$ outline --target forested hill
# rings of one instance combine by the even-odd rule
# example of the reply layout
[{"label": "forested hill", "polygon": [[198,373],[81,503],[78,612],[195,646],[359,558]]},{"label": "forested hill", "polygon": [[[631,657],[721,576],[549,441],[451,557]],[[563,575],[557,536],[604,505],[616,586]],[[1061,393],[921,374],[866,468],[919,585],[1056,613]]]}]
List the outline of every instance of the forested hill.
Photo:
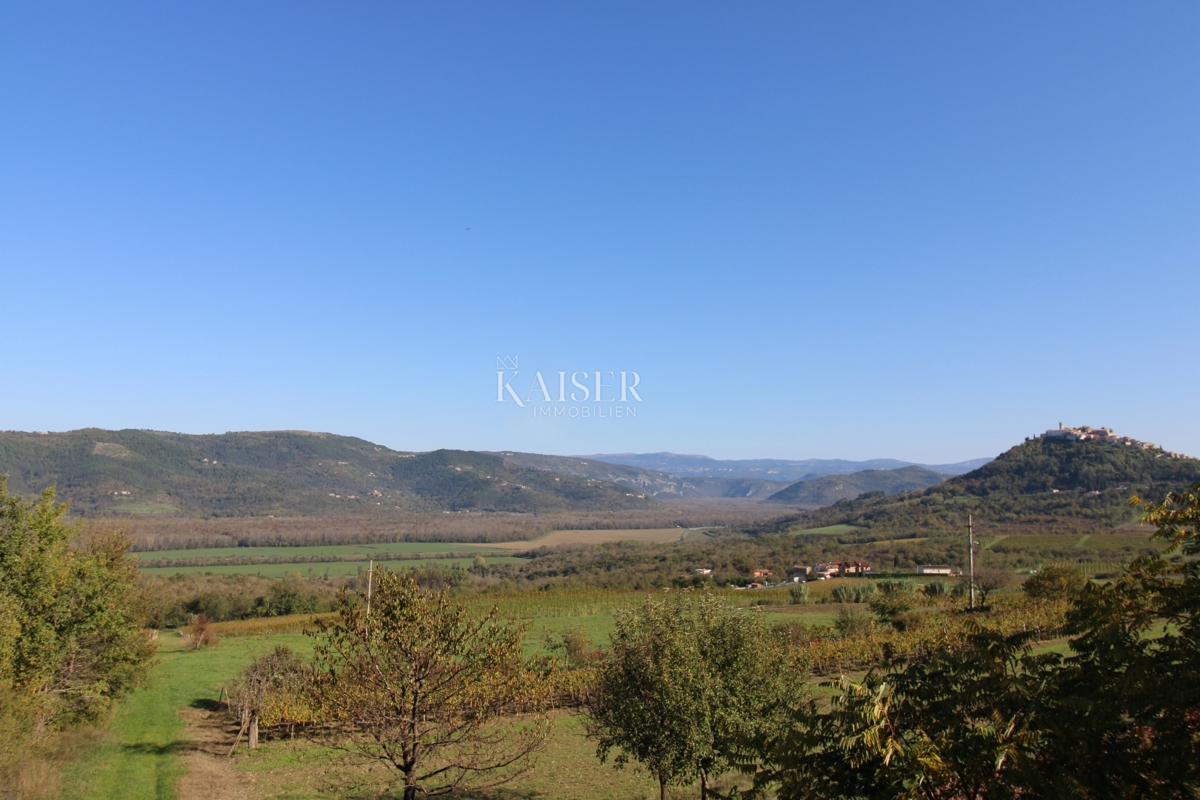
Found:
[{"label": "forested hill", "polygon": [[866,470],[845,475],[831,475],[797,482],[766,498],[766,502],[812,507],[831,505],[841,500],[856,498],[863,494],[875,492],[884,495],[891,495],[899,492],[919,490],[941,483],[951,476],[918,466],[909,466],[897,469],[879,470]]},{"label": "forested hill", "polygon": [[1134,493],[1148,500],[1160,500],[1168,491],[1182,489],[1200,479],[1200,459],[1173,456],[1157,449],[1144,449],[1106,442],[1035,437],[1017,446],[980,468],[920,491],[840,501],[829,507],[793,515],[757,532],[774,532],[848,524],[862,527],[864,536],[891,535],[908,536],[965,530],[968,514],[975,514],[977,524],[1017,531],[1082,531],[1108,529],[1136,521],[1140,513],[1128,503]]},{"label": "forested hill", "polygon": [[464,510],[534,512],[646,508],[655,502],[626,487],[603,481],[563,475],[508,463],[498,456],[478,452],[443,450],[420,454],[398,452],[354,437],[294,431],[234,433],[201,436],[134,430],[87,429],[63,433],[0,432],[0,475],[7,474],[10,490],[29,496],[55,485],[60,499],[70,501],[73,512],[88,516],[120,514],[168,514],[186,516],[302,516]]},{"label": "forested hill", "polygon": [[752,478],[702,477],[682,478],[663,472],[632,467],[616,463],[573,457],[514,452],[501,452],[495,454],[516,465],[548,470],[556,473],[607,481],[634,488],[638,493],[660,498],[743,498],[758,499],[767,497],[785,487],[785,482]]}]

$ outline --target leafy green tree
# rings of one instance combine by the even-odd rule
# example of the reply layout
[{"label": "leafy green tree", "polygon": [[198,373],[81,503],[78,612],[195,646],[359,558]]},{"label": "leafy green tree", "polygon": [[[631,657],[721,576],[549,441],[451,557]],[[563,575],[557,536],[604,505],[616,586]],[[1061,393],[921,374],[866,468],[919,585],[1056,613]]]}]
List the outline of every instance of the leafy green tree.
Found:
[{"label": "leafy green tree", "polygon": [[883,580],[877,582],[877,591],[875,596],[870,600],[869,607],[872,613],[883,623],[890,623],[898,616],[912,610],[916,605],[915,587],[910,582],[895,580]]},{"label": "leafy green tree", "polygon": [[708,796],[710,779],[729,769],[744,743],[768,726],[783,702],[782,670],[759,615],[730,608],[714,598],[703,597],[686,601],[647,601],[641,608],[619,614],[610,649],[599,667],[596,687],[589,704],[589,735],[598,741],[598,755],[603,762],[613,751],[618,768],[631,760],[641,763],[660,783],[660,797],[665,798],[667,786],[699,780],[702,799]]},{"label": "leafy green tree", "polygon": [[1106,586],[1088,585],[1075,598],[1067,622],[1076,635],[1070,645],[1075,654],[1066,659],[1056,674],[1053,689],[1044,696],[1045,740],[1042,753],[1043,775],[1066,775],[1081,794],[1117,797],[1194,797],[1200,789],[1200,564],[1194,558],[1200,554],[1200,482],[1187,491],[1169,494],[1161,503],[1148,506],[1144,520],[1158,527],[1155,538],[1169,542],[1166,557],[1182,552],[1180,563],[1157,555],[1135,559],[1123,577]]},{"label": "leafy green tree", "polygon": [[874,623],[870,615],[850,608],[846,606],[841,606],[833,627],[841,637],[847,638],[864,634],[874,629]]},{"label": "leafy green tree", "polygon": [[1058,600],[1070,598],[1080,592],[1087,583],[1086,577],[1076,569],[1061,565],[1048,565],[1024,581],[1023,587],[1027,596],[1041,600]]},{"label": "leafy green tree", "polygon": [[32,744],[58,728],[98,719],[118,699],[144,679],[153,650],[141,627],[136,608],[136,565],[127,554],[127,541],[119,534],[87,536],[64,521],[65,505],[55,503],[52,488],[32,503],[7,493],[6,477],[0,475],[0,782]]},{"label": "leafy green tree", "polygon": [[1026,712],[1042,688],[1038,678],[1040,662],[1036,660],[1014,669],[1027,657],[1025,635],[1007,638],[979,629],[966,647],[948,648],[912,664],[891,663],[890,670],[870,673],[859,683],[844,678],[827,684],[839,690],[827,711],[813,702],[794,718],[793,727],[761,744],[767,765],[755,778],[759,789],[773,785],[780,800],[799,798],[921,798],[925,800],[972,800],[1012,796],[1007,790],[1036,742]]},{"label": "leafy green tree", "polygon": [[7,492],[6,479],[0,475],[0,606],[5,623],[0,625],[0,681],[33,695],[37,701],[40,724],[54,726],[95,719],[144,677],[153,648],[142,634],[135,610],[136,563],[127,555],[127,542],[119,533],[83,537],[79,529],[64,522],[65,505],[55,503],[53,489],[46,490],[36,502],[28,503]]},{"label": "leafy green tree", "polygon": [[[328,742],[398,775],[405,799],[500,785],[529,770],[549,731],[549,720],[541,711],[549,701],[546,680],[523,661],[521,651],[526,628],[517,622],[500,623],[494,610],[476,619],[444,589],[424,592],[413,578],[376,567],[369,605],[365,593],[351,594],[344,588],[337,598],[338,615],[332,620],[318,620],[315,634],[313,695],[317,708],[326,717]],[[533,717],[511,718],[519,712]]]}]

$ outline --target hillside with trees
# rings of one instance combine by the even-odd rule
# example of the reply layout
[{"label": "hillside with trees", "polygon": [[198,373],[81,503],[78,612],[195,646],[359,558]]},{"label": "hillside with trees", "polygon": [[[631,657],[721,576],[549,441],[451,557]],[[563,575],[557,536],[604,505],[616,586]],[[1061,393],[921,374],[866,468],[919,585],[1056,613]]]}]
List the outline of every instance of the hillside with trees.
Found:
[{"label": "hillside with trees", "polygon": [[881,470],[866,470],[844,475],[831,475],[797,482],[766,498],[766,502],[809,507],[818,507],[831,505],[841,500],[854,499],[869,493],[880,493],[884,496],[896,494],[900,492],[920,490],[939,484],[951,476],[918,466],[910,466],[897,469]]},{"label": "hillside with trees", "polygon": [[1070,533],[1106,530],[1134,523],[1139,518],[1129,499],[1135,495],[1154,502],[1200,479],[1200,460],[1166,453],[1160,449],[1145,449],[1112,443],[1039,437],[1025,441],[982,467],[923,490],[903,492],[890,496],[867,496],[838,502],[826,508],[803,512],[754,529],[758,533],[817,528],[843,524],[856,526],[866,538],[901,535],[923,536],[964,530],[968,514],[987,521],[996,532]]},{"label": "hillside with trees", "polygon": [[394,451],[358,438],[298,431],[232,433],[202,436],[135,430],[86,429],[62,433],[0,432],[0,474],[8,474],[11,491],[32,497],[48,486],[56,486],[59,498],[70,502],[72,513],[88,516],[123,515],[163,515],[200,517],[277,516],[335,516],[471,510],[534,513],[558,511],[606,511],[653,507],[654,500],[612,482],[556,474],[510,463],[498,456],[468,451],[441,450],[423,454]]},{"label": "hillside with trees", "polygon": [[508,462],[521,466],[547,470],[560,474],[607,481],[634,488],[639,492],[662,499],[691,499],[714,498],[762,499],[786,487],[786,481],[741,477],[710,477],[696,476],[680,477],[666,472],[599,460],[575,457],[513,452],[496,453]]}]

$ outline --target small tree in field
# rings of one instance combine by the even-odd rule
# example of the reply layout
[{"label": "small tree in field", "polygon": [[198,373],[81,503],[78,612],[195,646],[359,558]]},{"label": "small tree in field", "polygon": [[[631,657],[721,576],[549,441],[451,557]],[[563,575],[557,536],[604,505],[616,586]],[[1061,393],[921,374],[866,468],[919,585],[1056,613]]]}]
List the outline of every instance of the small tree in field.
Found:
[{"label": "small tree in field", "polygon": [[243,732],[247,735],[249,748],[257,747],[260,722],[263,713],[269,701],[278,694],[301,687],[307,679],[303,664],[287,646],[277,646],[272,652],[254,661],[242,674],[236,682],[231,693],[231,705],[238,714],[241,726],[238,736],[238,742]]},{"label": "small tree in field", "polygon": [[980,606],[986,606],[988,598],[995,591],[1009,585],[1013,582],[1013,576],[1008,572],[1000,568],[992,566],[984,566],[976,569],[974,578],[976,590],[980,593]]},{"label": "small tree in field", "polygon": [[1077,570],[1068,566],[1050,565],[1028,578],[1023,584],[1026,595],[1032,598],[1042,600],[1054,600],[1070,598],[1080,592],[1088,582],[1086,577]]},{"label": "small tree in field", "polygon": [[521,650],[525,629],[521,624],[497,622],[495,609],[481,617],[472,617],[444,591],[422,591],[414,579],[377,568],[369,610],[364,597],[343,590],[338,597],[338,616],[332,621],[319,620],[314,651],[314,700],[330,722],[329,741],[398,774],[405,800],[503,784],[532,767],[534,754],[545,741],[549,723],[543,713],[517,719],[505,717],[543,708],[547,699],[546,682],[522,661]]},{"label": "small tree in field", "polygon": [[589,735],[598,740],[598,755],[603,762],[613,750],[618,768],[632,759],[640,763],[660,781],[660,797],[665,798],[667,786],[699,779],[702,799],[707,797],[710,778],[728,769],[741,747],[766,727],[782,704],[781,667],[759,616],[729,608],[713,597],[691,602],[649,601],[639,609],[619,615],[610,650],[599,667],[596,687],[589,704]]}]

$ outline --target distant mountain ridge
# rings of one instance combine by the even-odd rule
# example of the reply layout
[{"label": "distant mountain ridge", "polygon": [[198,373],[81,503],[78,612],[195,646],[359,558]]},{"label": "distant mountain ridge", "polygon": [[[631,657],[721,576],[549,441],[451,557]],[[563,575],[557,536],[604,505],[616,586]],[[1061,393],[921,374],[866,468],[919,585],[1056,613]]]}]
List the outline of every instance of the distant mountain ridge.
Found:
[{"label": "distant mountain ridge", "polygon": [[869,470],[893,470],[912,466],[916,466],[948,475],[959,475],[978,468],[989,462],[993,458],[979,458],[952,464],[928,465],[892,459],[876,459],[861,461],[829,459],[782,460],[776,459],[720,460],[701,455],[684,455],[665,452],[641,454],[628,453],[586,455],[578,458],[615,464],[662,472],[681,477],[755,478],[789,483],[829,475],[846,474]]},{"label": "distant mountain ridge", "polygon": [[656,502],[641,492],[601,480],[574,477],[516,465],[494,455],[470,451],[440,450],[427,453],[404,453],[352,437],[296,431],[248,432],[200,436],[139,430],[85,429],[61,433],[0,432],[0,475],[7,474],[10,491],[31,496],[54,484],[60,500],[70,500],[74,512],[87,516],[119,514],[164,514],[190,516],[309,516],[469,510],[532,513],[569,510],[596,511],[644,508]]}]

